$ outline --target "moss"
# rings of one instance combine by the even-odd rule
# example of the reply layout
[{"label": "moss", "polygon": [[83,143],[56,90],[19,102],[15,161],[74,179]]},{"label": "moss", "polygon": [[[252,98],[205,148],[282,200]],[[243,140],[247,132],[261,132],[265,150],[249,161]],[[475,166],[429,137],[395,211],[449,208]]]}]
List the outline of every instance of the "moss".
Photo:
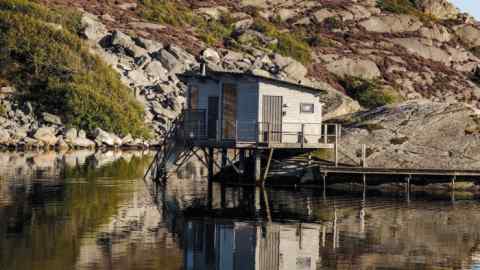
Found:
[{"label": "moss", "polygon": [[253,26],[252,27],[253,29],[266,35],[267,36],[277,39],[278,43],[270,46],[271,50],[284,56],[291,57],[302,63],[307,64],[311,62],[311,49],[304,36],[301,32],[295,32],[295,33],[280,31],[276,25],[264,19],[260,18],[256,18]]},{"label": "moss", "polygon": [[[2,2],[0,12],[0,77],[9,78],[10,83],[20,90],[19,97],[22,101],[30,101],[35,107],[37,112],[48,112],[63,116],[64,121],[67,125],[89,130],[98,127],[121,135],[129,133],[135,136],[141,137],[150,135],[143,123],[143,109],[130,94],[130,90],[122,84],[118,74],[98,58],[90,53],[87,46],[83,42],[75,33],[77,17],[67,18],[63,16],[68,12],[58,13],[51,10],[47,10],[42,6],[21,0],[7,0]],[[50,23],[61,23],[62,28],[55,27]]]},{"label": "moss", "polygon": [[348,76],[340,80],[340,82],[346,91],[348,95],[355,99],[363,106],[369,108],[373,108],[390,104],[397,102],[399,98],[397,94],[391,90],[382,89],[378,81],[374,80],[369,80],[361,78]]},{"label": "moss", "polygon": [[401,145],[408,141],[410,139],[407,137],[399,137],[397,138],[392,138],[390,141],[391,144],[396,145]]}]

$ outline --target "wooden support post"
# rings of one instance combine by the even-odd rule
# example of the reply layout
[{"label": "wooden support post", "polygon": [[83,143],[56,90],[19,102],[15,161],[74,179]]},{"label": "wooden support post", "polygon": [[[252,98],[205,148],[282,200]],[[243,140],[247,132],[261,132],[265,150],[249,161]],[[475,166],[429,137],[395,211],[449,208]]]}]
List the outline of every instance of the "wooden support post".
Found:
[{"label": "wooden support post", "polygon": [[261,181],[261,150],[257,149],[256,149],[254,153],[255,164],[254,165],[254,178],[256,183],[259,183],[257,182]]},{"label": "wooden support post", "polygon": [[207,166],[208,164],[208,177],[209,181],[213,179],[214,171],[214,148],[209,148],[208,151]]},{"label": "wooden support post", "polygon": [[367,167],[366,158],[366,145],[364,144],[362,144],[362,167],[365,168]]},{"label": "wooden support post", "polygon": [[272,147],[269,152],[269,154],[266,166],[262,179],[262,186],[264,186],[266,178],[267,178],[269,171],[274,150]]},{"label": "wooden support post", "polygon": [[245,172],[246,155],[246,154],[244,149],[240,149],[239,156],[239,161],[240,171],[243,175]]},{"label": "wooden support post", "polygon": [[223,169],[227,166],[228,150],[229,149],[223,148],[222,147],[221,158],[221,168]]},{"label": "wooden support post", "polygon": [[302,124],[301,127],[301,146],[302,150],[304,148],[305,138],[305,124]]},{"label": "wooden support post", "polygon": [[335,163],[335,167],[338,167],[338,140],[339,126],[337,125],[335,125],[335,139],[334,150],[335,154],[334,152]]}]

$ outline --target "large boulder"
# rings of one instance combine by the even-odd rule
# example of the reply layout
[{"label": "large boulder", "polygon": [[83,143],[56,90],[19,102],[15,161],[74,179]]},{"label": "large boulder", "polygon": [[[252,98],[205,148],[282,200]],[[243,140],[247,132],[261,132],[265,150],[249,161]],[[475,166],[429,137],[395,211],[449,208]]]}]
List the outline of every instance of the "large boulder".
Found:
[{"label": "large boulder", "polygon": [[327,70],[333,73],[338,76],[343,77],[347,76],[360,77],[366,79],[373,79],[381,76],[381,72],[375,62],[369,60],[357,58],[352,58],[344,57],[329,63],[326,66]]},{"label": "large boulder", "polygon": [[62,121],[60,117],[59,116],[44,112],[45,113],[42,113],[43,120],[47,123],[57,125],[62,125]]},{"label": "large boulder", "polygon": [[51,127],[43,127],[38,129],[37,129],[33,136],[33,138],[39,141],[44,143],[44,144],[53,146],[54,145],[57,143],[58,139],[56,136],[56,132],[55,128]]},{"label": "large boulder", "polygon": [[413,16],[400,14],[389,14],[391,15],[378,16],[372,17],[359,23],[363,27],[369,32],[384,33],[392,33],[413,32],[419,30],[423,24],[419,20],[419,19]]},{"label": "large boulder", "polygon": [[95,15],[88,13],[84,13],[81,19],[81,34],[86,38],[91,41],[95,43],[99,42],[102,38],[108,34],[108,30],[106,28]]},{"label": "large boulder", "polygon": [[344,129],[340,148],[345,155],[342,162],[351,163],[353,159],[359,161],[360,146],[364,143],[367,147],[367,163],[369,167],[412,168],[472,169],[480,169],[480,114],[465,103],[438,103],[422,100],[418,100],[396,105],[381,107],[368,112],[355,114],[349,118],[352,123],[348,123]]},{"label": "large boulder", "polygon": [[147,54],[147,51],[143,48],[140,47],[136,45],[135,41],[129,36],[117,30],[115,31],[114,31],[111,37],[111,45],[119,49],[123,49],[124,51],[127,55],[135,58],[140,57]]},{"label": "large boulder", "polygon": [[112,147],[113,146],[119,146],[122,144],[122,140],[117,136],[113,134],[111,134],[99,128],[94,129],[95,142],[96,142],[98,146],[100,146],[104,145]]}]

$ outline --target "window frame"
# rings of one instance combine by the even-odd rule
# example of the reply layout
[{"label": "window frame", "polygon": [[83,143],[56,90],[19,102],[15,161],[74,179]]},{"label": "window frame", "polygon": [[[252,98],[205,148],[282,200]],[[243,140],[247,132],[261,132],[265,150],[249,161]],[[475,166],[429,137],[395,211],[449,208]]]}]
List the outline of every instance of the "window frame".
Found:
[{"label": "window frame", "polygon": [[[300,103],[300,113],[303,114],[314,114],[315,112],[315,104],[313,103],[309,103],[303,102],[305,103]],[[305,107],[308,106],[312,108],[309,110],[305,110]]]}]

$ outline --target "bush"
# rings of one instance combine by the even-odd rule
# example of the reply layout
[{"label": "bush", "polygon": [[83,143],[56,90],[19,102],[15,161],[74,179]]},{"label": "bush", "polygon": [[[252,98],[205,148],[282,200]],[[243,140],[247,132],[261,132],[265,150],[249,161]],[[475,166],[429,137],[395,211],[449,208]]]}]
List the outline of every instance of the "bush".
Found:
[{"label": "bush", "polygon": [[201,40],[210,45],[211,46],[217,45],[224,42],[227,39],[231,37],[234,30],[233,24],[234,20],[227,14],[222,14],[219,20],[206,20],[202,18],[197,18],[198,24],[196,25]]},{"label": "bush", "polygon": [[373,108],[397,102],[398,98],[396,94],[391,91],[381,89],[378,82],[374,80],[368,80],[356,77],[347,77],[339,81],[345,89],[348,95],[355,99],[363,106],[369,108]]},{"label": "bush", "polygon": [[[0,77],[8,78],[17,89],[21,90],[19,98],[23,101],[30,101],[38,112],[46,112],[61,115],[68,126],[73,126],[87,130],[91,130],[97,127],[123,135],[129,133],[135,136],[148,136],[148,132],[143,123],[143,109],[130,94],[130,90],[122,84],[118,74],[97,57],[92,55],[79,37],[71,32],[76,26],[77,17],[67,18],[63,15],[46,10],[42,6],[21,0],[5,0],[0,6]],[[63,29],[50,25],[51,23],[62,23]]]},{"label": "bush", "polygon": [[252,25],[253,29],[266,35],[270,37],[278,39],[278,43],[274,45],[271,45],[270,49],[275,52],[285,56],[291,57],[305,64],[311,63],[311,49],[308,43],[304,39],[299,32],[297,35],[287,32],[283,32],[278,29],[275,25],[263,19],[257,18],[253,26]]},{"label": "bush", "polygon": [[417,0],[377,0],[377,4],[383,12],[384,11],[399,14],[408,14],[417,17],[424,22],[430,22],[436,19],[431,15],[424,13],[418,9]]},{"label": "bush", "polygon": [[185,6],[181,5],[175,1],[163,0],[139,0],[138,15],[147,20],[164,24],[167,24],[175,26],[184,26],[193,24],[198,17],[193,14],[192,10]]}]

